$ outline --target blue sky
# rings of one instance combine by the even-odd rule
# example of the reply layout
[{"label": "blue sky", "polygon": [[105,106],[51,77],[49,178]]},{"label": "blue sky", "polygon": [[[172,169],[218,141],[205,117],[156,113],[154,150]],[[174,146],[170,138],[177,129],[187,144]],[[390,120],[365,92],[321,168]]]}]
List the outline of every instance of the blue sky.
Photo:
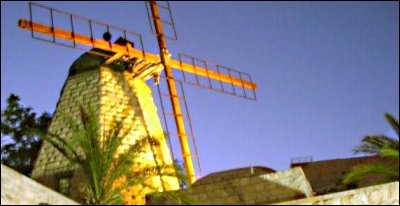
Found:
[{"label": "blue sky", "polygon": [[[386,111],[399,118],[399,2],[171,2],[172,11],[178,34],[178,41],[168,41],[168,46],[174,59],[181,52],[222,64],[251,74],[254,81],[258,84],[257,101],[251,101],[192,86],[185,85],[186,97],[198,145],[204,174],[221,170],[257,165],[270,167],[277,170],[288,169],[292,157],[311,156],[316,160],[353,157],[352,150],[360,141],[363,136],[369,134],[393,134],[383,116]],[[1,1],[1,107],[5,107],[5,100],[11,92],[20,96],[24,105],[31,106],[38,112],[47,111],[53,113],[70,65],[83,52],[31,39],[29,32],[17,27],[18,18],[29,18],[28,2],[7,2]],[[151,35],[143,2],[44,2],[45,5],[122,27],[142,34],[146,51],[158,53],[156,37]]]}]

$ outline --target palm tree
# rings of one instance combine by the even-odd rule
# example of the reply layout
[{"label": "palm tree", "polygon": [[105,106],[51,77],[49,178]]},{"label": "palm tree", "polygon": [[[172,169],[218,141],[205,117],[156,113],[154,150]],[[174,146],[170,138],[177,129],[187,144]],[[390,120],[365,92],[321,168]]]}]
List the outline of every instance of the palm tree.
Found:
[{"label": "palm tree", "polygon": [[354,183],[360,180],[366,176],[372,174],[382,174],[386,177],[384,181],[399,181],[399,169],[398,165],[399,161],[399,123],[390,113],[385,113],[385,117],[386,119],[397,134],[397,138],[394,138],[383,135],[365,136],[362,140],[362,144],[358,146],[354,149],[354,152],[357,153],[378,154],[383,157],[391,158],[397,160],[397,166],[390,165],[381,163],[375,163],[358,165],[352,168],[352,170],[343,177],[343,183],[346,184]]},{"label": "palm tree", "polygon": [[186,188],[189,184],[189,179],[183,164],[179,159],[175,159],[174,162],[174,168],[176,172],[177,177],[178,177],[180,188]]},{"label": "palm tree", "polygon": [[82,182],[83,186],[84,203],[89,204],[123,204],[122,190],[136,184],[143,183],[146,178],[150,176],[157,175],[157,171],[155,167],[147,167],[137,171],[132,170],[133,165],[136,165],[135,159],[142,151],[143,145],[148,143],[148,139],[144,138],[139,140],[128,149],[119,154],[117,150],[121,144],[121,139],[119,133],[122,124],[116,123],[113,130],[108,132],[101,139],[100,132],[100,125],[95,112],[90,107],[87,113],[81,106],[80,111],[80,122],[68,117],[69,126],[73,129],[73,135],[70,141],[67,142],[56,134],[47,134],[44,139],[50,143],[68,159],[71,163],[77,167],[84,177]]}]

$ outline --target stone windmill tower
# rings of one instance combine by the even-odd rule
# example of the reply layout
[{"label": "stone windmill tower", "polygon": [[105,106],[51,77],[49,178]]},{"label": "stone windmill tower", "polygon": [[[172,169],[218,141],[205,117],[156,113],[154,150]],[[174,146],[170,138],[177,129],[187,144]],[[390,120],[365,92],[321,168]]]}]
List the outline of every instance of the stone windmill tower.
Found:
[{"label": "stone windmill tower", "polygon": [[[171,112],[166,112],[162,106],[164,121],[167,114],[172,116],[176,130],[170,133],[166,128],[170,140],[173,132],[179,141],[180,150],[179,154],[183,161],[190,185],[196,181],[196,175],[192,157],[196,157],[199,168],[200,166],[193,135],[186,131],[185,117],[180,106],[182,98],[177,91],[177,81],[252,100],[256,100],[255,91],[257,86],[251,79],[250,75],[224,66],[179,53],[179,60],[173,59],[167,48],[165,31],[163,29],[163,23],[172,26],[176,38],[175,27],[171,15],[169,20],[162,19],[159,10],[163,9],[171,14],[169,3],[165,5],[159,5],[154,1],[149,1],[146,5],[153,32],[157,35],[159,55],[144,51],[140,34],[137,41],[132,41],[130,37],[138,34],[120,28],[44,6],[34,3],[30,3],[30,20],[20,19],[19,27],[29,30],[34,38],[56,44],[89,51],[77,59],[71,66],[68,77],[61,92],[54,117],[50,126],[50,132],[58,133],[67,140],[71,135],[71,131],[66,125],[66,120],[62,114],[66,113],[78,117],[80,105],[90,106],[96,110],[104,131],[111,129],[113,120],[122,120],[124,124],[123,149],[135,143],[138,138],[151,137],[160,143],[156,146],[146,145],[146,151],[141,160],[143,164],[154,165],[172,165],[174,157],[171,144],[167,144],[152,96],[152,92],[145,81],[153,77],[156,84],[162,80],[167,86],[169,92],[163,95],[170,101]],[[62,191],[71,191],[70,197],[78,197],[75,189],[80,177],[69,165],[67,160],[62,157],[56,150],[45,143],[41,150],[33,172],[33,177],[48,186]],[[143,204],[145,194],[155,190],[172,190],[180,188],[177,178],[173,176],[156,175],[148,180],[149,187],[138,186],[126,191],[125,199],[127,203],[132,204],[136,203]],[[35,6],[48,11],[50,22],[36,22],[32,12]],[[55,25],[56,14],[66,17],[70,23],[61,27]],[[79,21],[89,27],[85,32],[80,30]],[[102,27],[102,37],[97,34],[93,27]],[[175,79],[176,72],[182,72],[182,79]],[[111,34],[117,33],[117,40],[111,41]],[[196,153],[192,153],[193,143]],[[66,46],[65,42],[71,43]],[[64,29],[69,26],[69,30]]]},{"label": "stone windmill tower", "polygon": [[[70,68],[68,77],[61,92],[49,131],[57,134],[68,140],[72,134],[71,128],[67,127],[68,116],[79,117],[80,106],[90,105],[97,113],[103,131],[109,131],[116,121],[122,121],[124,136],[122,149],[134,144],[138,138],[152,137],[157,140],[159,144],[151,146],[147,145],[141,161],[145,164],[153,166],[160,165],[167,165],[172,166],[173,162],[167,145],[153,99],[151,90],[144,80],[132,77],[132,72],[127,70],[129,65],[124,62],[118,61],[105,65],[106,58],[90,53],[85,53],[74,62]],[[39,181],[74,198],[80,197],[78,191],[80,176],[73,169],[66,158],[47,142],[44,142],[35,165],[32,176]],[[162,182],[159,176],[151,178],[151,186],[157,188],[163,188],[167,190],[179,189],[177,177],[167,176],[162,177]],[[125,197],[126,202],[144,204],[144,194],[153,190],[137,186],[133,192]]]}]

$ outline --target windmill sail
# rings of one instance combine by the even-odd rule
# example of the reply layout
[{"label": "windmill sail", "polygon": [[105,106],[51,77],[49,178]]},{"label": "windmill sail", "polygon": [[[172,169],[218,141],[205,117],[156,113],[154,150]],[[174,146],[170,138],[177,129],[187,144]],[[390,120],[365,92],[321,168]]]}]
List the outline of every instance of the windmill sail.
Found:
[{"label": "windmill sail", "polygon": [[[60,45],[83,50],[105,56],[109,58],[118,53],[129,58],[120,58],[119,61],[127,61],[133,58],[140,58],[143,65],[141,68],[149,67],[160,63],[160,55],[145,52],[141,35],[135,32],[126,30],[118,27],[87,18],[72,14],[52,8],[35,3],[29,3],[30,16],[30,20],[20,19],[19,24],[20,27],[31,31],[31,36],[36,39]],[[251,79],[250,75],[227,67],[184,54],[179,54],[179,60],[170,59],[168,63],[172,68],[185,72],[184,82],[238,96],[250,99],[255,99],[255,93],[256,85]],[[128,42],[133,42],[132,47],[112,42],[122,37]],[[134,74],[145,79],[151,78],[153,73],[144,75],[139,72]],[[104,34],[108,32],[112,34],[111,39],[107,41],[104,38]],[[197,83],[205,77],[212,84]],[[195,81],[190,81],[190,75],[195,75]],[[219,82],[220,86],[218,87],[211,80]],[[102,52],[96,52],[96,49],[105,50]]]},{"label": "windmill sail", "polygon": [[[180,53],[179,56],[179,60],[181,65],[186,64],[190,64],[192,67],[194,72],[190,73],[182,71],[182,74],[181,74],[183,82],[204,88],[240,97],[252,100],[256,100],[255,88],[256,90],[255,84],[252,80],[250,75],[246,73],[218,64],[208,61],[184,54]],[[229,80],[223,82],[222,77]],[[212,76],[212,74],[221,74],[217,76]]]},{"label": "windmill sail", "polygon": [[[163,23],[164,27],[163,26],[164,32],[164,37],[171,40],[178,40],[177,36],[176,29],[172,15],[171,9],[169,1],[157,1],[157,5],[161,22]],[[150,24],[151,32],[156,35],[155,27],[153,19],[154,19],[153,13],[151,11],[150,7],[150,3],[149,1],[145,1],[146,9],[148,20]]]},{"label": "windmill sail", "polygon": [[[91,19],[49,7],[37,3],[31,2],[29,4],[29,21],[22,19],[19,20],[19,25],[20,27],[31,31],[31,37],[35,39],[63,46],[77,49],[107,57],[111,57],[116,53],[121,51],[126,53],[130,56],[140,57],[144,58],[145,54],[142,38],[140,34],[136,32],[127,30],[122,28]],[[121,39],[131,43],[131,49],[126,44],[121,44]],[[104,50],[100,53],[98,49]],[[119,60],[124,61],[124,59],[120,59]],[[105,37],[109,34],[108,38]]]},{"label": "windmill sail", "polygon": [[[116,62],[125,62],[130,65],[132,77],[147,80],[153,77],[158,84],[160,78],[168,85],[168,97],[173,109],[171,113],[177,128],[176,135],[181,143],[181,156],[184,160],[185,166],[192,184],[196,179],[191,156],[190,139],[195,136],[185,131],[185,121],[179,105],[179,95],[175,85],[181,86],[181,82],[256,101],[255,91],[257,86],[252,80],[249,74],[185,54],[179,54],[179,60],[171,58],[166,46],[166,38],[177,40],[177,36],[169,2],[160,5],[153,1],[145,3],[152,30],[156,34],[160,49],[160,54],[145,52],[141,35],[137,33],[97,21],[55,9],[35,3],[29,3],[30,20],[20,19],[19,26],[30,31],[32,38],[60,45],[78,49],[106,57],[105,64]],[[173,77],[173,71],[182,73],[180,80]],[[172,30],[172,35],[168,35],[163,25]],[[163,69],[165,73],[165,79],[159,76]],[[194,155],[198,158],[197,150]],[[185,107],[187,112],[186,102],[184,102]]]}]

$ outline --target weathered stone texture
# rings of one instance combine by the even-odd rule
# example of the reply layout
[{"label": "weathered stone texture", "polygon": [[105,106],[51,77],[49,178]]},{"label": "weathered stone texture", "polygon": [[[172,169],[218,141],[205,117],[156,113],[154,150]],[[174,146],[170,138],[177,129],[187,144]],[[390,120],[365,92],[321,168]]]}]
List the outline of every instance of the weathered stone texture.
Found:
[{"label": "weathered stone texture", "polygon": [[[68,124],[68,118],[72,117],[79,120],[79,107],[82,106],[85,108],[89,105],[96,111],[101,125],[100,134],[100,138],[103,138],[106,133],[116,128],[116,122],[122,123],[122,127],[119,134],[123,138],[119,153],[135,144],[138,139],[146,139],[156,141],[158,144],[146,144],[143,148],[144,152],[140,153],[135,160],[141,164],[137,167],[154,166],[163,166],[170,169],[164,169],[163,174],[168,173],[174,173],[171,171],[173,162],[166,142],[151,91],[147,84],[143,80],[132,77],[132,73],[125,71],[117,71],[105,66],[96,69],[92,69],[74,74],[69,76],[65,84],[58,102],[55,114],[48,130],[68,140],[72,137],[72,131]],[[72,183],[78,183],[80,182],[74,169],[70,165],[67,159],[47,142],[44,142],[35,165],[32,177],[54,189],[58,187],[58,177],[68,174],[72,177]],[[127,204],[145,204],[145,194],[150,192],[177,189],[179,189],[179,184],[176,176],[166,175],[158,175],[148,179],[145,183],[155,188],[145,187],[138,185],[124,191],[124,196]],[[77,189],[81,187],[78,185],[72,185],[71,193],[75,193],[73,198],[78,199]]]},{"label": "weathered stone texture", "polygon": [[45,203],[53,205],[77,205],[77,203],[70,199],[40,184],[25,176],[2,164],[1,167],[1,205],[19,205],[23,204],[28,205],[36,205],[40,203]]},{"label": "weathered stone texture", "polygon": [[373,186],[365,187],[357,189],[334,193],[308,198],[297,200],[283,202],[277,203],[280,205],[399,205],[399,182],[394,182]]},{"label": "weathered stone texture", "polygon": [[[93,70],[95,71],[90,71],[69,77],[66,82],[57,105],[56,111],[49,128],[49,132],[59,135],[67,140],[69,140],[72,134],[72,131],[68,124],[66,116],[67,116],[79,119],[79,106],[85,106],[90,105],[94,110],[98,110],[100,95],[99,97],[100,89],[98,85],[100,78],[100,70]],[[50,175],[62,172],[70,171],[71,167],[68,160],[64,157],[53,147],[49,143],[45,141],[41,148],[32,173],[32,177],[35,178],[46,175]]]},{"label": "weathered stone texture", "polygon": [[[143,166],[149,166],[164,165],[172,169],[172,159],[166,142],[164,138],[163,130],[157,113],[157,109],[153,100],[151,90],[143,80],[131,77],[131,73],[120,73],[106,67],[102,67],[100,85],[101,83],[100,110],[100,121],[106,132],[114,127],[114,122],[121,121],[123,126],[120,133],[123,138],[123,144],[119,149],[121,152],[126,149],[131,145],[134,145],[137,140],[143,138],[150,138],[156,141],[157,145],[151,144],[145,144],[145,151],[140,154],[137,160]],[[165,190],[179,189],[177,178],[163,174],[163,183],[160,179],[160,176],[154,176],[146,182],[159,190],[152,189],[140,185],[134,186],[124,191],[124,196],[127,204],[145,204],[144,198],[146,193],[157,191],[162,191],[163,186]]]},{"label": "weathered stone texture", "polygon": [[232,179],[241,178],[243,178],[242,183],[243,184],[247,184],[249,180],[249,179],[243,177],[249,177],[256,176],[264,174],[273,173],[276,171],[274,170],[266,167],[256,166],[251,166],[253,167],[248,167],[235,169],[221,172],[212,173],[202,178],[197,180],[193,185],[204,185]]},{"label": "weathered stone texture", "polygon": [[295,164],[295,166],[303,167],[302,168],[313,189],[313,190],[317,195],[341,191],[355,188],[368,186],[373,185],[380,180],[384,179],[384,176],[380,175],[374,174],[367,176],[362,180],[353,185],[353,188],[349,188],[342,184],[342,179],[343,175],[349,172],[355,165],[375,163],[381,163],[383,162],[390,165],[394,167],[399,167],[399,162],[391,158],[383,158],[378,155],[375,156],[357,157],[353,158],[339,159],[326,160],[310,162]]},{"label": "weathered stone texture", "polygon": [[[311,197],[312,193],[311,188],[301,168],[293,168],[289,170],[281,172],[262,174],[245,175],[239,174],[236,177],[228,171],[227,173],[230,179],[222,179],[225,172],[221,172],[221,175],[211,174],[216,178],[214,182],[210,178],[204,177],[208,179],[208,181],[201,184],[194,184],[189,188],[175,192],[188,199],[193,203],[202,204],[265,204],[306,197]],[[148,204],[181,204],[182,200],[167,197],[157,198],[157,194],[148,195],[149,200]]]}]

